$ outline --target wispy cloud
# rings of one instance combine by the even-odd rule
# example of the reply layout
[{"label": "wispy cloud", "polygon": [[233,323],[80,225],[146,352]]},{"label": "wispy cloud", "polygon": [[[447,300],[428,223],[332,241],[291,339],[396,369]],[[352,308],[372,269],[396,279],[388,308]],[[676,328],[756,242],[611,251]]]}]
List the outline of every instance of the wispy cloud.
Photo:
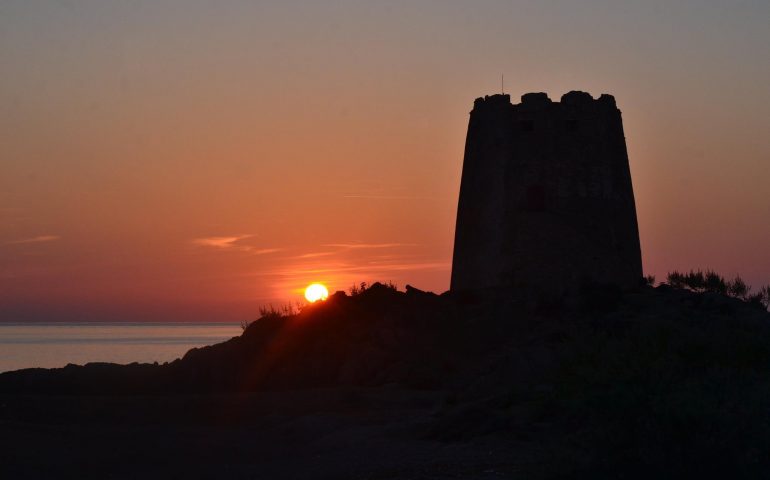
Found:
[{"label": "wispy cloud", "polygon": [[193,240],[194,245],[209,247],[226,249],[235,247],[237,242],[244,239],[252,237],[254,235],[237,235],[233,236],[218,236],[199,238]]},{"label": "wispy cloud", "polygon": [[269,248],[257,249],[252,247],[244,246],[243,249],[248,252],[255,255],[261,255],[279,252],[283,250],[279,248]]},{"label": "wispy cloud", "polygon": [[[314,265],[296,265],[283,269],[268,273],[275,274],[289,278],[305,278],[309,276],[322,274],[360,273],[381,274],[391,272],[426,270],[445,270],[451,268],[451,263],[439,261],[416,261],[398,262],[386,263],[368,262],[358,265],[349,263],[339,262],[334,264]],[[264,275],[268,272],[260,272]]]},{"label": "wispy cloud", "polygon": [[334,244],[327,244],[323,246],[328,247],[336,248],[357,249],[367,249],[390,248],[410,246],[417,246],[417,244],[401,243],[336,243]]},{"label": "wispy cloud", "polygon": [[22,244],[41,243],[55,241],[60,239],[61,237],[57,235],[42,235],[33,237],[4,242],[7,245]]},{"label": "wispy cloud", "polygon": [[314,258],[332,255],[333,255],[339,252],[333,251],[326,251],[322,252],[314,252],[298,255],[292,258],[303,259]]},{"label": "wispy cloud", "polygon": [[247,277],[282,277],[286,279],[306,279],[315,275],[329,274],[331,276],[338,276],[342,274],[358,274],[363,273],[375,276],[392,272],[433,270],[438,271],[449,270],[452,262],[440,261],[421,261],[416,259],[412,261],[402,259],[402,261],[382,262],[365,262],[361,264],[354,264],[346,262],[327,262],[311,264],[300,263],[292,264],[270,269],[249,272],[243,275]]},{"label": "wispy cloud", "polygon": [[245,240],[255,236],[251,234],[245,234],[243,235],[221,236],[216,236],[193,239],[192,243],[197,246],[225,250],[229,250],[247,252],[253,255],[263,255],[278,252],[282,250],[278,248],[259,248],[253,245],[241,243]]},{"label": "wispy cloud", "polygon": [[321,247],[337,249],[330,251],[326,251],[310,252],[289,257],[295,259],[308,259],[331,256],[341,254],[348,250],[382,249],[412,246],[417,246],[417,244],[401,243],[372,243],[351,242],[347,243],[334,243],[321,245]]},{"label": "wispy cloud", "polygon": [[400,195],[383,195],[361,194],[345,194],[342,198],[357,199],[364,199],[387,200],[424,200],[437,198],[438,197],[422,196]]}]

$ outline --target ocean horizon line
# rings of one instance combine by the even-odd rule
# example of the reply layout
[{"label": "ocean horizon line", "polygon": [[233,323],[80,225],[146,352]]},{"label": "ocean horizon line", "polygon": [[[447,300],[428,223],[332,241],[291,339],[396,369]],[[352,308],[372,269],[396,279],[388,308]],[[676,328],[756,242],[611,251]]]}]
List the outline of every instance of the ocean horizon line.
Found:
[{"label": "ocean horizon line", "polygon": [[124,325],[128,326],[133,325],[222,325],[233,325],[237,326],[242,324],[240,322],[226,321],[102,321],[98,320],[86,321],[67,321],[63,320],[59,321],[10,321],[0,320],[0,326],[45,326],[68,325],[78,326],[101,325]]}]

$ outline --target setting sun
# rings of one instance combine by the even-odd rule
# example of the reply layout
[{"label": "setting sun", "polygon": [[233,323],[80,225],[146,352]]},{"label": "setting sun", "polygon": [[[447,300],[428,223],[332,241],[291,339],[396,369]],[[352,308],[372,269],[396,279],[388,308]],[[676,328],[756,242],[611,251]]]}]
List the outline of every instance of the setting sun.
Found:
[{"label": "setting sun", "polygon": [[312,303],[320,300],[324,300],[328,298],[328,291],[326,287],[321,284],[315,283],[308,286],[305,290],[305,297],[308,301]]}]

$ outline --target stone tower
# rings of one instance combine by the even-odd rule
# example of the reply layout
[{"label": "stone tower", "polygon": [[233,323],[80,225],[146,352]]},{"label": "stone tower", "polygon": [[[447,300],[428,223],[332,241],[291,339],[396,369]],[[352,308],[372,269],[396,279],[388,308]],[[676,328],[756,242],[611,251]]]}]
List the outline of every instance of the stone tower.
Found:
[{"label": "stone tower", "polygon": [[597,99],[584,92],[573,91],[563,95],[560,102],[552,102],[544,92],[522,95],[520,104],[511,104],[509,95],[493,95],[475,100],[468,127],[457,216],[451,283],[451,290],[509,286],[541,288],[563,292],[587,282],[611,283],[627,288],[638,285],[642,277],[641,255],[633,191],[621,115],[613,96],[604,94]]}]

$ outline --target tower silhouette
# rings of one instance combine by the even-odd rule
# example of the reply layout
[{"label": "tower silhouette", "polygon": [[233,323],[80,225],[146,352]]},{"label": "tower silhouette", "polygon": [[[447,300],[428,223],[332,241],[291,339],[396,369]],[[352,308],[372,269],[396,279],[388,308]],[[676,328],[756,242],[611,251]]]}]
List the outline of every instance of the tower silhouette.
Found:
[{"label": "tower silhouette", "polygon": [[633,191],[621,115],[613,96],[604,94],[597,99],[584,92],[572,91],[562,96],[560,103],[551,101],[545,93],[529,93],[522,96],[520,104],[511,104],[508,94],[493,95],[476,99],[469,119],[457,216],[451,282],[451,290],[509,286],[522,286],[565,291],[586,282],[611,283],[626,288],[637,285],[642,277],[641,255]]}]

